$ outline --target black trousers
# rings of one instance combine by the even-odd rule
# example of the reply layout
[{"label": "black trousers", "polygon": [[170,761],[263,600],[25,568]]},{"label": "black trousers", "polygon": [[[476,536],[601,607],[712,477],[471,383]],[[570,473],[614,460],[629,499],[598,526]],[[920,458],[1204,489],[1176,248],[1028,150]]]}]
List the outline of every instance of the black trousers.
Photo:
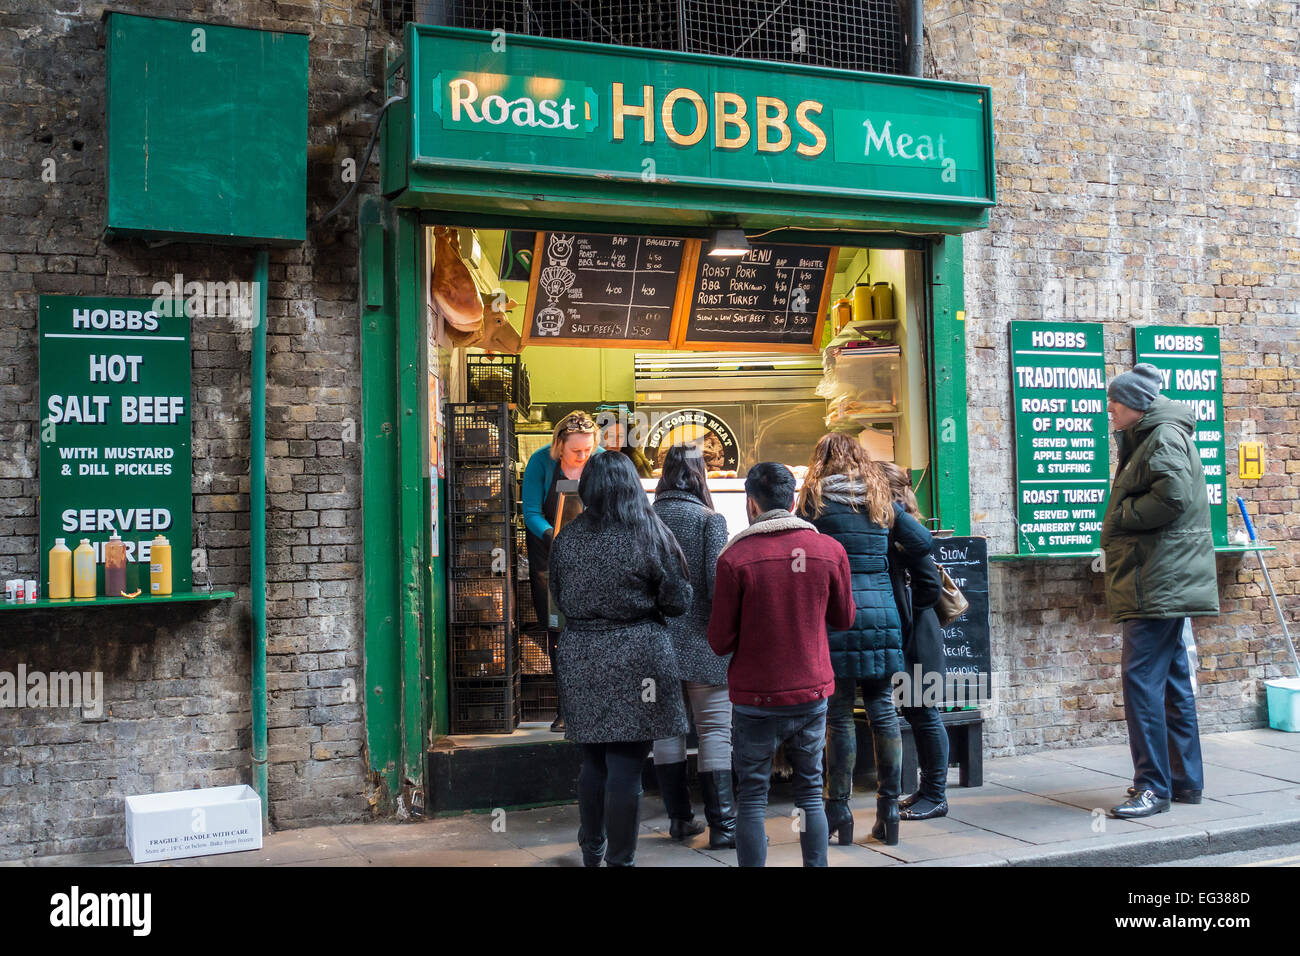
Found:
[{"label": "black trousers", "polygon": [[[549,561],[549,548],[546,542],[528,532],[526,539],[529,563],[529,584],[539,629],[546,628],[546,647],[551,666],[553,678],[557,675],[556,656],[560,631],[547,627],[549,620],[549,593],[546,573]],[[557,717],[563,716],[557,693]]]},{"label": "black trousers", "polygon": [[598,866],[602,856],[608,866],[633,866],[637,842],[643,769],[652,741],[582,744],[583,762],[578,781],[580,822],[578,839],[586,866]]}]

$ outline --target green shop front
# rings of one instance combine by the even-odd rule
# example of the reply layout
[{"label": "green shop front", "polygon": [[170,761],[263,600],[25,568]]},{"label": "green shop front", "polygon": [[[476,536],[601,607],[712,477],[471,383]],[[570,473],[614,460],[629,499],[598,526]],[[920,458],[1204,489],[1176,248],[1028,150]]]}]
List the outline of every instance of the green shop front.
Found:
[{"label": "green shop front", "polygon": [[674,441],[702,441],[712,493],[731,524],[743,520],[743,477],[754,461],[776,459],[798,471],[827,429],[852,433],[877,457],[910,469],[922,507],[935,526],[960,537],[970,533],[961,235],[984,227],[995,198],[989,89],[937,81],[410,25],[403,54],[389,65],[381,138],[382,196],[365,200],[359,213],[363,385],[366,714],[370,771],[403,804],[431,812],[544,803],[569,798],[578,756],[549,726],[554,692],[529,591],[519,520],[518,479],[529,453],[549,445],[554,422],[576,408],[616,421],[653,470]]}]

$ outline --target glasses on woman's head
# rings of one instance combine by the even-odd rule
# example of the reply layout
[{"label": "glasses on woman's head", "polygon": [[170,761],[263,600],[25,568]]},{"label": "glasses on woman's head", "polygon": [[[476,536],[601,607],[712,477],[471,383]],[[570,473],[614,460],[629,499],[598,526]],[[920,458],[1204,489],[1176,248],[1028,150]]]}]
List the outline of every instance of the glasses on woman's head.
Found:
[{"label": "glasses on woman's head", "polygon": [[594,433],[597,429],[595,422],[588,417],[574,415],[565,420],[561,426],[561,431],[567,433]]}]

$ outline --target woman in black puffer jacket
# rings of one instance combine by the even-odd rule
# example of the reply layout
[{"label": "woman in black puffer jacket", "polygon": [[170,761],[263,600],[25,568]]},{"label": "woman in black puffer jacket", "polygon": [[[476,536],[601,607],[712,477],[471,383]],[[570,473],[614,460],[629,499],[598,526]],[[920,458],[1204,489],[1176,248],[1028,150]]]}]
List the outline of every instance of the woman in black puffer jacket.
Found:
[{"label": "woman in black puffer jacket", "polygon": [[891,532],[898,521],[916,523],[910,516],[896,514],[884,474],[852,436],[830,433],[817,442],[796,510],[822,533],[832,535],[848,552],[857,615],[852,629],[829,634],[831,663],[836,677],[836,690],[827,705],[827,815],[830,832],[839,834],[840,845],[852,843],[853,819],[849,804],[856,753],[853,711],[856,694],[860,686],[871,728],[878,776],[876,821],[871,834],[889,845],[897,844],[899,813],[897,802],[901,786],[901,740],[892,695],[892,676],[904,669],[902,628],[889,571]]}]

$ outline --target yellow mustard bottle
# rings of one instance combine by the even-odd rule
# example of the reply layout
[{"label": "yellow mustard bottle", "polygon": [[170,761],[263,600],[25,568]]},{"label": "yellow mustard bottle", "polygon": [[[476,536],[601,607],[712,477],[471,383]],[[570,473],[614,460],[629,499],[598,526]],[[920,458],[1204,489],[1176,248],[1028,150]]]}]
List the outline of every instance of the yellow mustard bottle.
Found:
[{"label": "yellow mustard bottle", "polygon": [[156,596],[170,595],[172,591],[172,564],[171,547],[165,536],[157,535],[151,543],[150,572],[150,594]]},{"label": "yellow mustard bottle", "polygon": [[66,546],[65,538],[56,538],[55,546],[49,551],[49,567],[48,598],[52,600],[70,599],[72,595],[72,551]]},{"label": "yellow mustard bottle", "polygon": [[80,544],[73,554],[72,558],[73,572],[73,594],[76,599],[92,599],[96,597],[96,565],[95,552],[88,539],[81,539]]}]

